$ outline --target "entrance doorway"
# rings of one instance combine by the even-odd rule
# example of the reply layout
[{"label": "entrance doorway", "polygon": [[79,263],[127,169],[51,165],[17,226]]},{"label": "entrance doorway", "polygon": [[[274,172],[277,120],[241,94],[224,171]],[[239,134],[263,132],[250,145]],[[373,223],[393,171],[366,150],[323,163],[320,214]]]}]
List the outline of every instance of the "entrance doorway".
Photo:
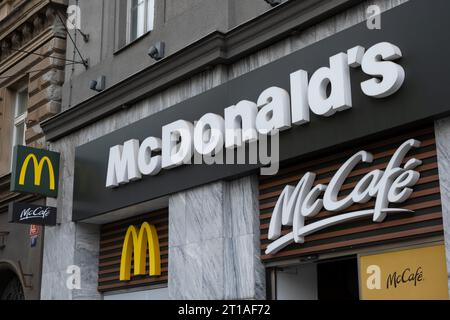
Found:
[{"label": "entrance doorway", "polygon": [[0,271],[0,300],[24,300],[25,298],[21,282],[14,272],[8,270]]},{"label": "entrance doorway", "polygon": [[354,257],[321,262],[317,264],[317,274],[318,296],[318,300],[358,300],[359,298],[358,271],[357,260],[356,256]]},{"label": "entrance doorway", "polygon": [[299,265],[281,268],[276,268],[276,299],[281,300],[359,300],[358,271],[357,256],[349,256],[336,259],[307,263]]}]

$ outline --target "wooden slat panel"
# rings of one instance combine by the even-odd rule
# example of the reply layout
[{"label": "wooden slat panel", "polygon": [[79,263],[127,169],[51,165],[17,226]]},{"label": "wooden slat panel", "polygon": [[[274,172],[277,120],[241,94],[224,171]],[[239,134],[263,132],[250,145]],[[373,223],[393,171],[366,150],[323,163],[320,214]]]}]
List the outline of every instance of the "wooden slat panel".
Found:
[{"label": "wooden slat panel", "polygon": [[[380,141],[374,142],[364,146],[367,150],[372,149],[383,147],[390,144],[401,143],[405,141],[411,137],[410,132],[405,134],[401,134],[391,138],[388,140],[381,139]],[[342,158],[346,158],[350,156],[359,151],[360,151],[359,147],[355,147],[343,151],[339,153],[334,153],[330,155],[321,157],[321,162],[323,163]],[[287,168],[281,168],[278,174],[280,176],[293,171],[299,170],[310,167],[317,164],[317,159],[307,161],[303,161],[302,163],[286,167]],[[415,134],[418,136],[430,134],[434,134],[434,129],[432,126],[425,128],[415,131]],[[271,176],[260,176],[260,181],[268,180],[274,178]]]},{"label": "wooden slat panel", "polygon": [[[144,285],[167,283],[168,267],[168,212],[166,208],[139,216],[130,218],[102,226],[101,230],[100,245],[98,290],[103,292],[136,287]],[[131,268],[132,272],[130,281],[119,281],[121,253],[126,232],[129,226],[132,225],[139,229],[144,221],[154,225],[157,231],[160,246],[161,262],[161,276],[155,277],[151,277],[147,275],[139,276],[133,276],[133,265],[134,259],[132,259]],[[146,272],[148,272],[148,255],[147,253],[146,268]]]},{"label": "wooden slat panel", "polygon": [[[383,241],[391,240],[395,240],[407,238],[414,236],[435,234],[438,233],[442,233],[443,229],[442,224],[436,226],[412,229],[410,230],[392,233],[387,233],[376,236],[369,237],[365,238],[358,238],[351,240],[339,242],[335,242],[317,246],[315,247],[308,247],[303,249],[299,249],[288,251],[283,251],[277,254],[277,258],[290,256],[295,255],[300,255],[317,253],[327,251],[334,249],[354,246],[359,245],[369,245],[375,243],[379,243]],[[267,255],[263,256],[263,260],[273,259],[273,257]]]},{"label": "wooden slat panel", "polygon": [[[309,241],[319,240],[342,236],[346,235],[355,234],[363,232],[377,230],[420,222],[442,219],[442,213],[438,213],[428,214],[427,215],[417,216],[411,218],[399,219],[391,221],[387,221],[382,223],[372,223],[357,227],[322,233],[316,234],[306,237],[306,240]],[[262,241],[268,240],[268,233],[263,233],[260,237]],[[282,231],[282,235],[289,233],[289,230]]]},{"label": "wooden slat panel", "polygon": [[[262,259],[268,261],[295,256],[308,255],[326,251],[335,251],[354,246],[369,246],[376,243],[442,233],[442,214],[436,151],[434,132],[434,127],[430,126],[377,141],[359,145],[343,150],[336,154],[326,155],[282,168],[276,176],[260,176],[259,196],[261,241]],[[364,175],[376,169],[384,170],[393,154],[403,142],[412,138],[422,141],[420,148],[413,149],[408,153],[404,163],[413,157],[422,160],[423,164],[416,169],[422,175],[411,196],[405,203],[394,206],[415,211],[411,214],[398,213],[389,215],[383,223],[374,223],[370,217],[363,218],[323,230],[306,237],[304,244],[291,244],[276,254],[272,255],[265,255],[264,250],[271,241],[267,238],[269,223],[275,205],[282,191],[287,184],[295,186],[307,171],[317,173],[315,184],[328,184],[334,174],[350,156],[361,150],[370,151],[374,156],[373,164],[361,164],[355,168],[344,183],[339,198],[343,197],[350,192]],[[374,208],[375,198],[369,202],[364,204],[354,204],[342,213]],[[337,214],[323,210],[316,217],[306,219],[306,224]],[[293,229],[283,226],[282,235],[288,234]]]}]

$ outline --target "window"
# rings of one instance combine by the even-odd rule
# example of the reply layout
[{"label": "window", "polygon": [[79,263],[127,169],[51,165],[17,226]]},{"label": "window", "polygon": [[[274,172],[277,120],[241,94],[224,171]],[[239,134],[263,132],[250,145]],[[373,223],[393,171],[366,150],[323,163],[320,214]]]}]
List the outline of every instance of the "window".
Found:
[{"label": "window", "polygon": [[25,145],[25,134],[26,126],[25,122],[27,114],[28,100],[28,88],[26,87],[17,91],[15,99],[14,108],[14,116],[13,137],[12,146],[21,145]]},{"label": "window", "polygon": [[154,22],[154,0],[128,0],[127,9],[127,43],[131,42],[137,39],[142,36],[149,31],[153,30]]}]

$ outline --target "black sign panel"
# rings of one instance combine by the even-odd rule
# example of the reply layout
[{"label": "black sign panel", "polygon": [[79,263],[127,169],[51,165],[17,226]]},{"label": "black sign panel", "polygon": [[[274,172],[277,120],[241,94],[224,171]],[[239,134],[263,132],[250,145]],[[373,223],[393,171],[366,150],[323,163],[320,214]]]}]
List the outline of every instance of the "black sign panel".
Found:
[{"label": "black sign panel", "polygon": [[34,205],[25,203],[11,203],[9,206],[9,222],[14,223],[35,225],[50,226],[56,226],[57,209],[53,207],[41,206]]},{"label": "black sign panel", "polygon": [[290,91],[290,73],[303,69],[311,74],[321,67],[328,66],[330,57],[359,45],[368,48],[380,42],[389,42],[399,47],[404,55],[398,63],[406,70],[406,79],[401,89],[393,95],[382,99],[371,98],[363,94],[360,84],[370,78],[359,69],[351,71],[353,107],[330,117],[321,117],[311,114],[311,123],[293,127],[280,134],[280,161],[293,161],[332,150],[369,137],[380,137],[384,134],[391,134],[398,129],[430,121],[450,114],[448,95],[450,71],[450,43],[448,39],[450,31],[450,20],[448,16],[450,1],[446,0],[425,1],[421,0],[412,0],[382,14],[382,30],[370,30],[364,22],[314,44],[158,113],[77,148],[75,167],[73,221],[82,220],[208,183],[223,179],[233,178],[258,172],[259,165],[186,165],[169,170],[164,170],[156,176],[146,176],[142,179],[114,189],[105,188],[110,146],[122,144],[129,139],[138,139],[142,142],[148,136],[161,137],[161,127],[181,119],[193,122],[208,112],[223,115],[224,109],[242,100],[256,101],[263,90],[276,85]]},{"label": "black sign panel", "polygon": [[60,157],[59,153],[25,146],[18,145],[14,147],[13,158],[13,162],[11,188],[10,190],[14,192],[39,194],[50,197],[56,198],[58,194],[59,170]]}]

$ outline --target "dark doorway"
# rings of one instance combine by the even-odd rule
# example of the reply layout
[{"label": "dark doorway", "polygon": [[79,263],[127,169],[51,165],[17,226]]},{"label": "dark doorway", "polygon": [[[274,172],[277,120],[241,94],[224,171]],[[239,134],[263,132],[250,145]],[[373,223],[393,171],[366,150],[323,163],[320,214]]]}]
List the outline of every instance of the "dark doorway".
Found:
[{"label": "dark doorway", "polygon": [[22,285],[19,279],[12,271],[7,270],[0,272],[0,300],[24,300],[24,294],[23,290]]},{"label": "dark doorway", "polygon": [[341,258],[341,259],[319,262],[317,266],[318,290],[318,300],[359,300],[359,294],[358,277],[357,258],[356,257]]}]

